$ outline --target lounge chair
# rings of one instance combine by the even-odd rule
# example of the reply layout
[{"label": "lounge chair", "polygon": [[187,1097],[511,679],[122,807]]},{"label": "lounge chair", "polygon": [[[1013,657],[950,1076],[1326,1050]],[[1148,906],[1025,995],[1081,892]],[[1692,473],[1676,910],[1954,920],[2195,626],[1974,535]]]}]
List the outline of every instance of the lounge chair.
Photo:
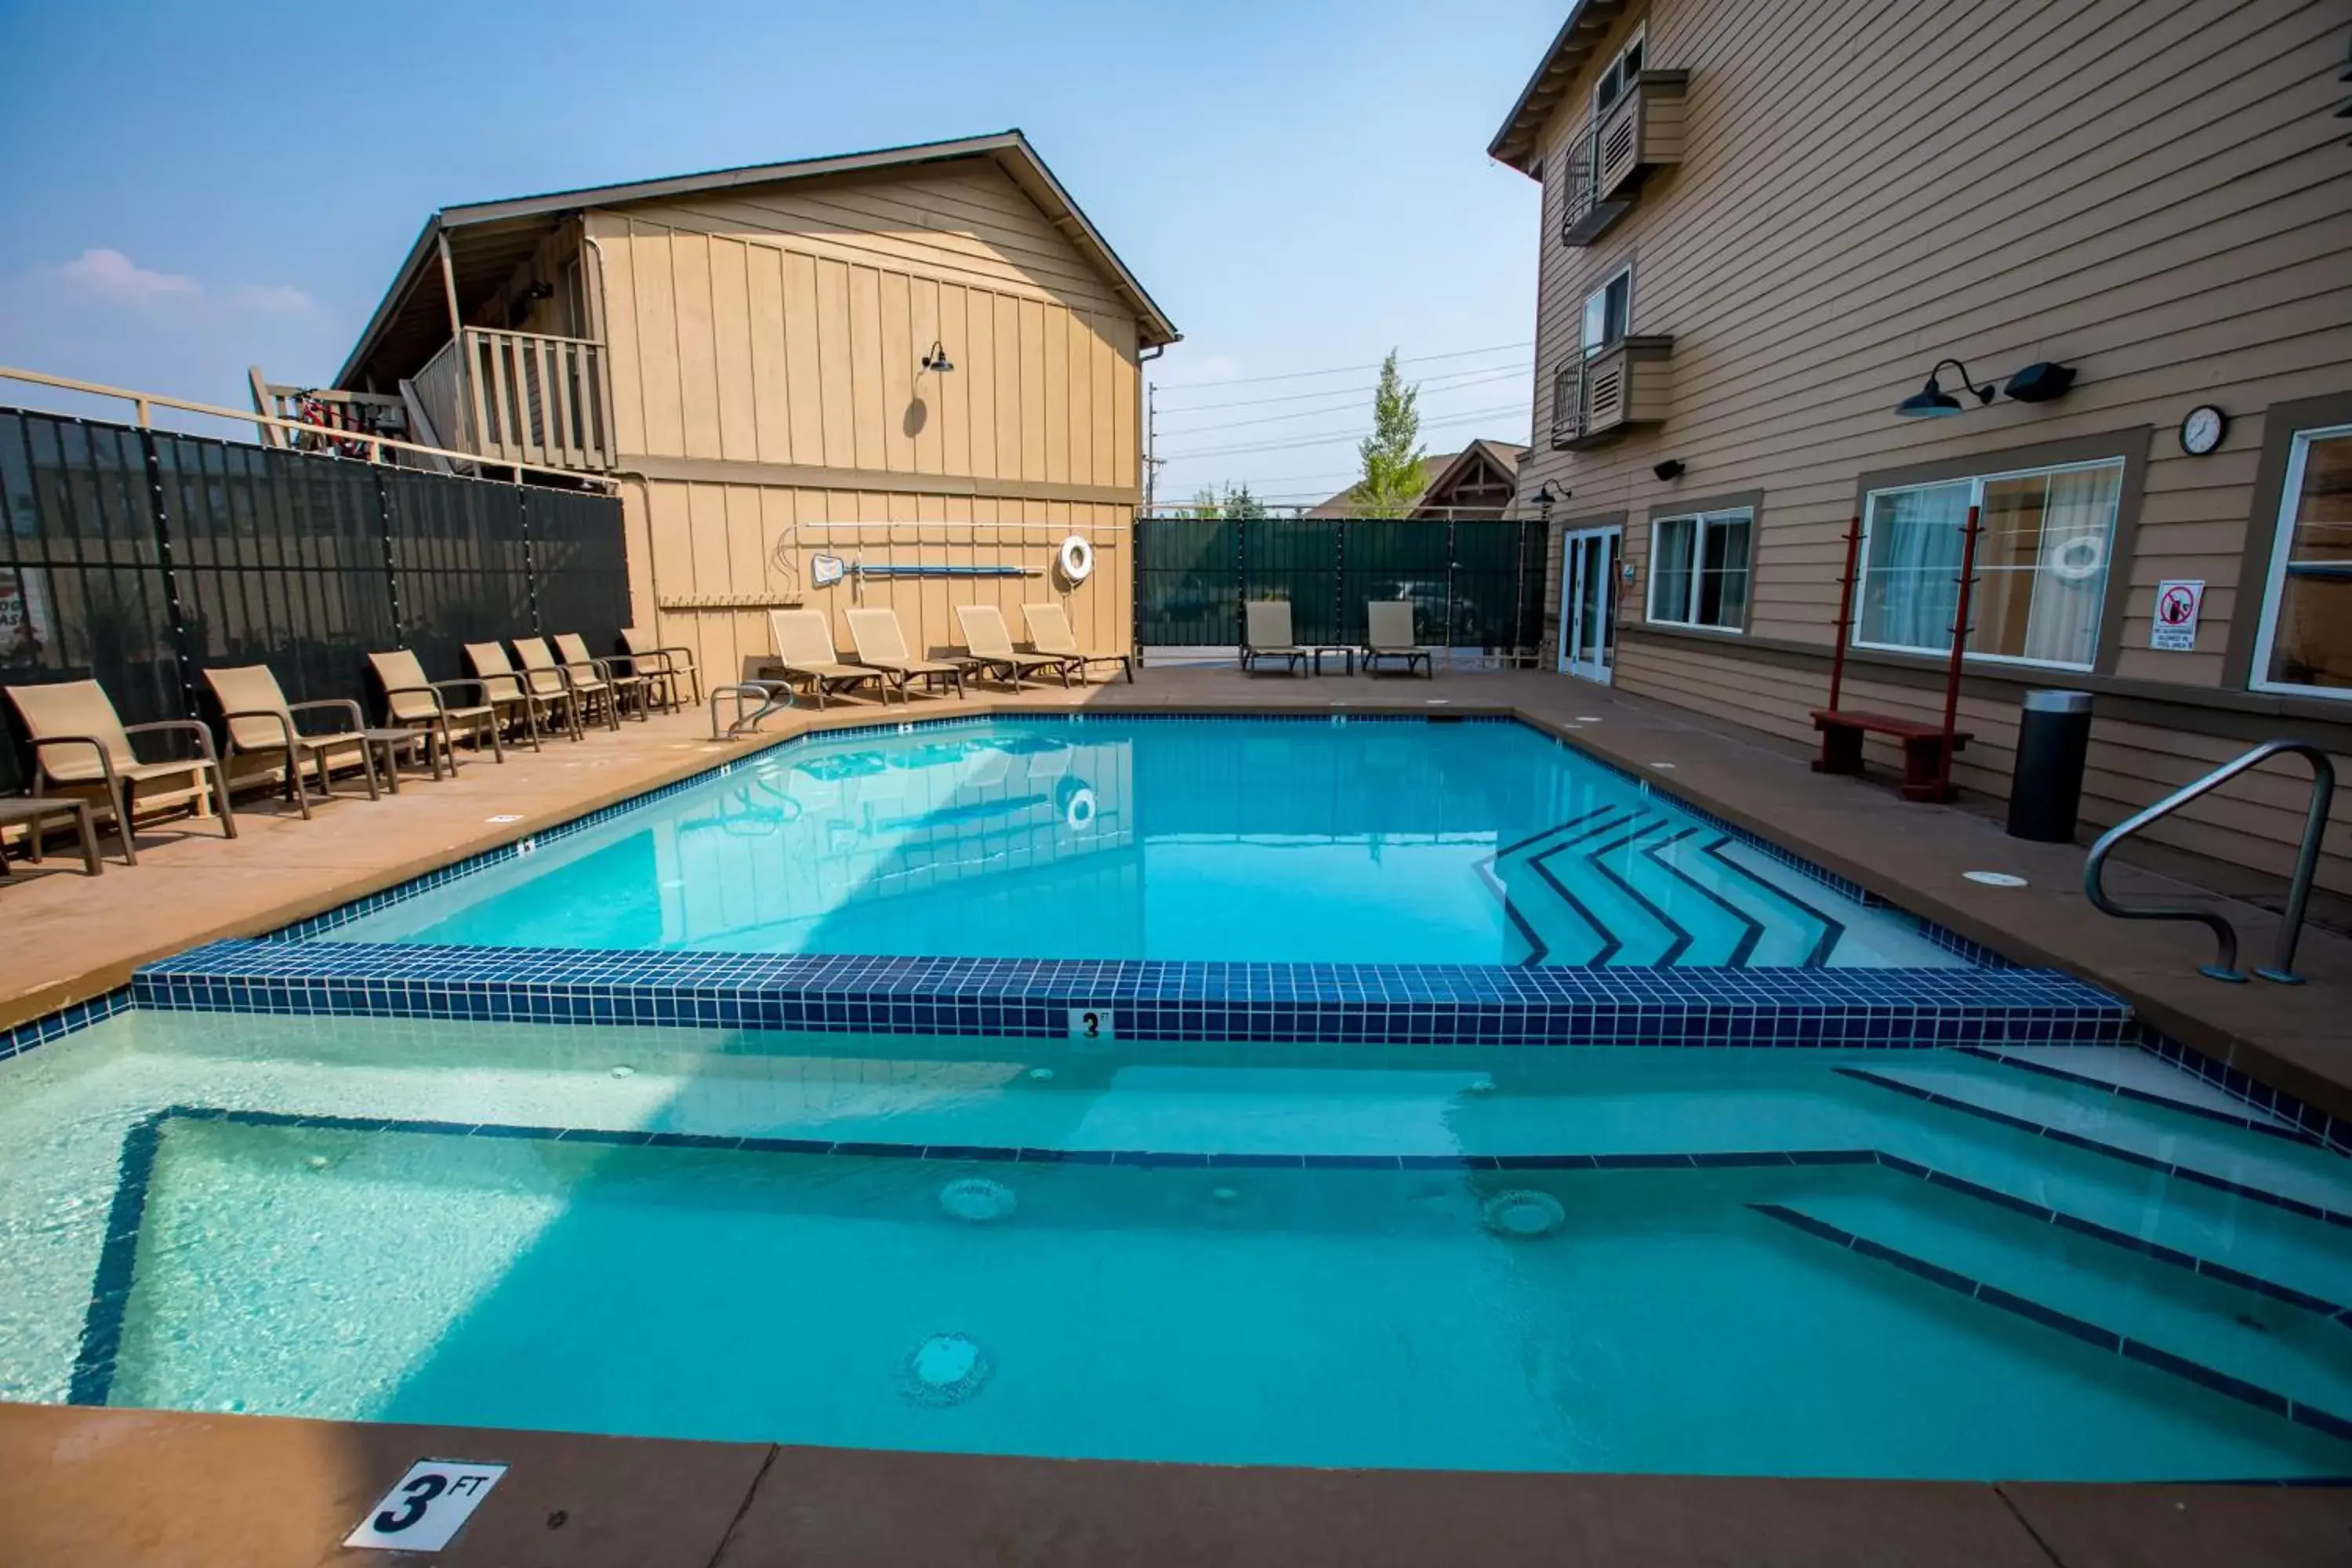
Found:
[{"label": "lounge chair", "polygon": [[[7,687],[6,691],[26,729],[35,762],[32,795],[73,795],[90,800],[95,814],[111,814],[121,837],[126,865],[137,864],[132,825],[142,790],[186,795],[201,815],[208,791],[227,837],[238,836],[225,777],[208,728],[194,721],[165,721],[123,726],[104,689],[94,679]],[[198,754],[194,759],[142,762],[132,749],[130,736],[165,731],[191,733]]]},{"label": "lounge chair", "polygon": [[1285,674],[1303,673],[1307,667],[1310,650],[1295,643],[1290,605],[1286,601],[1249,601],[1244,604],[1245,622],[1244,641],[1240,652],[1242,670],[1254,673],[1258,664],[1268,660],[1282,660]]},{"label": "lounge chair", "polygon": [[786,685],[795,679],[806,681],[822,711],[830,694],[849,691],[861,685],[871,685],[887,705],[889,678],[878,669],[841,660],[825,613],[814,609],[772,610],[767,613],[775,658],[759,662],[755,672],[762,677],[780,678]]},{"label": "lounge chair", "polygon": [[1065,687],[1069,687],[1072,667],[1083,662],[1062,655],[1047,653],[1024,653],[1015,650],[1001,610],[996,605],[958,605],[956,615],[966,649],[979,669],[1001,679],[1008,679],[1015,689],[1020,689],[1025,678],[1039,670],[1058,672]]},{"label": "lounge chair", "polygon": [[575,668],[557,657],[544,637],[518,637],[511,640],[527,686],[536,694],[551,697],[559,690],[568,691],[578,707],[579,721],[583,723],[595,718],[600,710],[608,730],[619,729],[618,709],[614,689],[592,667]]},{"label": "lounge chair", "polygon": [[1414,637],[1414,606],[1410,600],[1368,602],[1367,640],[1363,650],[1364,670],[1368,675],[1376,673],[1381,660],[1403,660],[1405,673],[1411,675],[1417,662],[1425,676],[1433,677],[1433,648],[1417,644]]},{"label": "lounge chair", "polygon": [[541,750],[542,736],[551,731],[568,733],[575,741],[581,738],[575,706],[567,689],[546,694],[530,689],[514,666],[502,644],[496,642],[465,644],[463,652],[480,684],[481,698],[499,711],[512,736],[519,731],[534,751]]},{"label": "lounge chair", "polygon": [[1117,664],[1131,684],[1135,678],[1134,658],[1128,654],[1090,654],[1079,649],[1065,609],[1060,604],[1024,604],[1022,608],[1032,647],[1038,654],[1055,655],[1071,661],[1083,679],[1087,668],[1095,664]]},{"label": "lounge chair", "polygon": [[[667,705],[676,711],[687,701],[699,706],[700,689],[698,669],[691,648],[658,646],[654,633],[629,627],[620,633],[621,643],[635,671],[651,677],[656,688],[667,688]],[[678,681],[681,677],[689,684],[692,695],[681,698]]]},{"label": "lounge chair", "polygon": [[436,779],[441,777],[440,760],[446,759],[453,774],[458,767],[454,749],[455,731],[462,727],[472,733],[477,752],[487,734],[496,760],[504,763],[496,707],[487,701],[456,702],[445,694],[451,690],[469,691],[479,699],[485,685],[479,678],[433,681],[425,674],[415,651],[405,648],[368,654],[370,666],[384,691],[388,727],[415,731],[424,738],[425,755]]},{"label": "lounge chair", "polygon": [[580,634],[556,634],[552,639],[556,651],[568,668],[577,671],[589,671],[610,687],[617,713],[633,706],[640,721],[649,717],[648,677],[637,671],[632,659],[625,655],[604,657],[592,656]]},{"label": "lounge chair", "polygon": [[912,682],[920,681],[928,691],[943,683],[953,685],[958,699],[963,698],[962,668],[952,662],[914,658],[909,651],[895,610],[886,607],[850,608],[845,615],[856,662],[884,671],[904,702],[909,700]]},{"label": "lounge chair", "polygon": [[[203,675],[222,710],[227,740],[226,763],[231,773],[239,755],[272,756],[279,759],[286,772],[286,790],[306,820],[311,816],[306,772],[315,766],[320,796],[332,798],[331,766],[339,760],[356,760],[362,767],[370,800],[381,799],[373,753],[362,733],[366,725],[358,702],[348,699],[324,699],[289,704],[274,672],[266,665],[205,669]],[[345,720],[341,730],[305,733],[299,726],[297,713],[332,709]]]}]

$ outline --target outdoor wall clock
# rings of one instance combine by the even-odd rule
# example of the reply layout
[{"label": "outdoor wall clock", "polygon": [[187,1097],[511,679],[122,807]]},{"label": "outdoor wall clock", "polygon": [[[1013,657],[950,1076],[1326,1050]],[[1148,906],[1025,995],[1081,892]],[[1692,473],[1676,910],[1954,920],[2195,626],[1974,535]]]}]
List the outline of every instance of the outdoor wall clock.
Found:
[{"label": "outdoor wall clock", "polygon": [[2226,431],[2227,416],[2216,405],[2205,405],[2192,409],[2184,418],[2179,429],[2179,440],[2183,451],[2191,456],[2208,456],[2219,447]]}]

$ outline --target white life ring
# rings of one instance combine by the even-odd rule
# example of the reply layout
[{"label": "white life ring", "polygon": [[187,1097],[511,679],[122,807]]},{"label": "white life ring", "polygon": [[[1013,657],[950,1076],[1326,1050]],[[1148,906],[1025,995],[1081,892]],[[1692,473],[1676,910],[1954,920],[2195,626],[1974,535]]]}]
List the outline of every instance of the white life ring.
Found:
[{"label": "white life ring", "polygon": [[1083,583],[1091,574],[1094,567],[1095,551],[1090,542],[1082,536],[1074,534],[1066,538],[1059,546],[1058,562],[1060,570],[1066,580],[1074,584]]},{"label": "white life ring", "polygon": [[2106,545],[2103,537],[2094,534],[2075,534],[2063,541],[2052,554],[2050,571],[2058,580],[2072,584],[2085,582],[2100,574],[2105,563]]},{"label": "white life ring", "polygon": [[1070,830],[1082,833],[1091,827],[1097,814],[1097,801],[1093,791],[1088,788],[1080,788],[1072,795],[1066,810],[1066,821]]}]

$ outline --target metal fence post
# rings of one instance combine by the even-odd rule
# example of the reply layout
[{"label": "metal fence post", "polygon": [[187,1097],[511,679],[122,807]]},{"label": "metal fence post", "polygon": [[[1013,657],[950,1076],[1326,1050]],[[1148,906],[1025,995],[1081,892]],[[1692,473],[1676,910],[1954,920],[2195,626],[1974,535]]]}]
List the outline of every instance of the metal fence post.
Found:
[{"label": "metal fence post", "polygon": [[1452,662],[1451,651],[1454,646],[1455,595],[1455,578],[1458,567],[1456,524],[1450,517],[1445,523],[1445,551],[1446,558],[1444,629],[1444,647],[1448,650],[1449,667]]},{"label": "metal fence post", "polygon": [[142,427],[137,433],[149,489],[150,513],[167,607],[173,658],[179,679],[182,716],[194,720],[197,715],[196,688],[197,651],[192,645],[185,602],[176,565],[169,510],[163,488],[162,469],[153,432]]},{"label": "metal fence post", "polygon": [[377,465],[371,472],[377,502],[378,538],[382,554],[386,596],[395,644],[403,648],[408,646],[394,537],[394,528],[392,500],[387,484],[386,468]]},{"label": "metal fence post", "polygon": [[515,489],[521,526],[527,600],[533,636],[546,636],[546,628],[541,623],[539,597],[538,565],[530,521],[527,487],[517,482]]}]

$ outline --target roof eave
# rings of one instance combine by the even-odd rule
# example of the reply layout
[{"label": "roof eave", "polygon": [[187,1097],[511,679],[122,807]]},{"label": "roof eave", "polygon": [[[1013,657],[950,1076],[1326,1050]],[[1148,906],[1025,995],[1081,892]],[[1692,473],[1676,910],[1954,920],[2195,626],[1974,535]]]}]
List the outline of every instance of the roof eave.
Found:
[{"label": "roof eave", "polygon": [[429,217],[347,358],[331,384],[346,389],[374,349],[383,331],[413,287],[415,279],[436,249],[443,216],[437,213]]},{"label": "roof eave", "polygon": [[1552,109],[1548,103],[1538,112],[1534,102],[1549,78],[1552,77],[1593,5],[1593,0],[1573,0],[1570,12],[1488,146],[1488,155],[1531,176],[1539,160],[1535,154],[1535,134]]}]

